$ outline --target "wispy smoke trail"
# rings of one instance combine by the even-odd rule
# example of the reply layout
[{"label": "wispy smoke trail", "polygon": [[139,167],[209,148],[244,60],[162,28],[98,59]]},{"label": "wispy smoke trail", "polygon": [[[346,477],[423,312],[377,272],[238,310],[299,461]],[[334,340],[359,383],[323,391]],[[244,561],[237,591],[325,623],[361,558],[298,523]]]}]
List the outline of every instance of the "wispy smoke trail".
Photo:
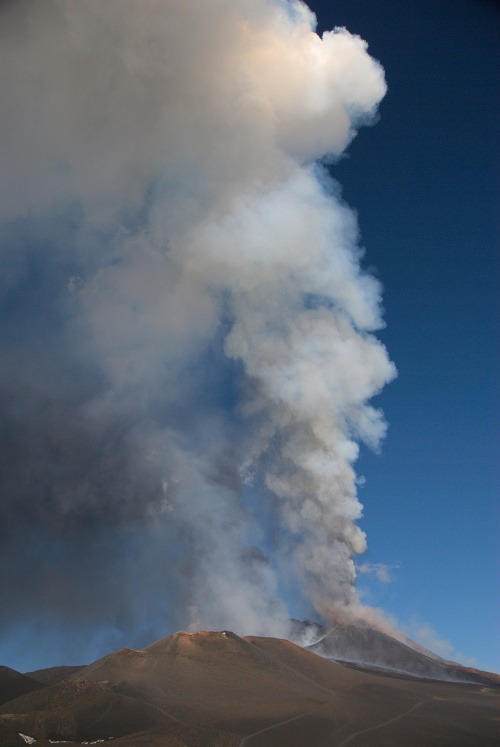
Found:
[{"label": "wispy smoke trail", "polygon": [[[38,614],[81,619],[80,597],[89,617],[107,621],[113,613],[117,629],[148,624],[144,618],[169,620],[172,625],[277,633],[288,612],[279,597],[279,569],[286,568],[321,616],[357,609],[353,555],[365,549],[353,467],[360,439],[375,447],[386,432],[383,417],[367,403],[396,374],[383,346],[371,333],[381,327],[379,283],[361,270],[356,223],[318,159],[343,153],[359,126],[372,118],[386,90],[382,68],[367,54],[365,42],[341,28],[320,38],[314,31],[315,18],[303,3],[278,0],[85,0],[18,0],[0,7],[1,162],[0,215],[2,222],[4,327],[7,331],[1,388],[4,403],[6,554],[24,537],[33,543],[18,562],[18,593],[6,584],[11,619],[26,614],[25,596],[36,597],[44,575],[58,578],[60,592],[39,593]],[[252,508],[252,479],[265,485],[271,520],[282,526],[272,547],[259,546],[258,510]]]}]

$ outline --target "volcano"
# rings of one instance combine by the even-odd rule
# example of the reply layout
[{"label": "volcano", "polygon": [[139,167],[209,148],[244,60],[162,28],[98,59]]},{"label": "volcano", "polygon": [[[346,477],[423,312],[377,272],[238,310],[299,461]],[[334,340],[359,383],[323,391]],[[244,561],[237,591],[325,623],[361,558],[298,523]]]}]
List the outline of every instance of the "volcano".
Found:
[{"label": "volcano", "polygon": [[[367,626],[357,626],[357,631],[343,627],[329,632],[309,650],[285,640],[260,637],[240,637],[229,631],[171,634],[142,650],[124,649],[108,655],[87,666],[49,669],[31,673],[30,677],[9,671],[12,687],[11,697],[0,709],[0,744],[5,746],[29,744],[44,745],[64,741],[80,744],[111,740],[115,746],[155,745],[225,747],[247,746],[352,745],[393,744],[418,745],[496,745],[500,712],[500,677],[444,662]],[[330,656],[348,652],[347,642],[353,657],[357,650],[355,667],[317,654],[318,649]],[[377,659],[384,667],[363,663],[372,642],[377,642]],[[403,666],[421,666],[416,676],[400,671]],[[384,650],[388,652],[400,669],[390,669]],[[429,662],[424,679],[422,661]]]},{"label": "volcano", "polygon": [[316,627],[318,640],[310,645],[308,649],[334,661],[359,667],[366,670],[404,674],[408,676],[456,682],[490,684],[492,675],[445,660],[422,646],[396,632],[391,633],[359,621],[354,624],[350,623],[337,623],[322,635],[322,628]]}]

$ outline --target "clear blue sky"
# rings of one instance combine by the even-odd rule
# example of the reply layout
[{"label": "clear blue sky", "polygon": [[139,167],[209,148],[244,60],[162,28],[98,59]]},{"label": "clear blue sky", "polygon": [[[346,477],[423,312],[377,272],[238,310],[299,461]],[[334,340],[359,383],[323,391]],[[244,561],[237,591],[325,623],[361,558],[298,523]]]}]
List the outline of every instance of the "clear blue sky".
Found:
[{"label": "clear blue sky", "polygon": [[331,169],[342,185],[344,199],[357,210],[368,267],[373,266],[383,283],[386,329],[381,333],[400,374],[378,399],[391,426],[380,457],[364,452],[358,468],[368,479],[360,495],[365,508],[362,524],[368,536],[370,562],[398,563],[393,584],[370,583],[371,599],[406,624],[413,620],[432,625],[439,637],[450,640],[456,651],[477,659],[479,665],[500,668],[499,626],[500,568],[498,449],[498,278],[499,112],[498,105],[500,12],[497,3],[484,0],[425,0],[419,3],[390,0],[314,0],[310,5],[317,14],[320,30],[342,24],[368,41],[370,54],[382,62],[389,87],[375,127],[361,131],[350,147],[347,159]]},{"label": "clear blue sky", "polygon": [[[205,540],[208,529],[231,549],[234,527],[246,526],[238,513],[241,417],[234,417],[241,394],[238,366],[221,353],[228,327],[210,327],[212,308],[206,293],[177,285],[177,269],[146,246],[142,264],[134,259],[144,226],[165,226],[175,234],[178,209],[191,210],[191,187],[201,205],[205,197],[199,167],[213,143],[189,141],[186,171],[192,162],[196,183],[180,191],[174,158],[171,181],[155,169],[170,146],[184,148],[183,135],[167,122],[167,137],[156,125],[163,115],[162,89],[154,88],[156,57],[113,50],[105,24],[95,28],[79,2],[71,4],[76,32],[90,33],[101,69],[74,34],[71,45],[52,34],[51,4],[27,4],[46,32],[38,47],[37,26],[15,16],[21,6],[10,2],[0,7],[3,20],[12,13],[11,35],[0,52],[15,63],[0,70],[6,93],[0,124],[7,167],[0,175],[6,218],[0,225],[0,412],[0,471],[2,475],[0,538],[0,662],[23,671],[49,665],[83,663],[125,645],[138,647],[185,625],[193,591],[216,552]],[[344,201],[358,213],[365,268],[382,280],[386,328],[379,333],[399,374],[373,402],[384,409],[390,427],[380,455],[363,448],[356,470],[367,479],[360,491],[369,550],[358,562],[381,573],[358,574],[362,599],[392,615],[405,632],[445,656],[499,671],[499,483],[495,449],[498,438],[498,187],[498,107],[500,10],[494,0],[310,0],[321,32],[339,25],[363,37],[385,70],[388,87],[376,125],[363,128],[330,173],[340,182]],[[267,568],[265,527],[251,549],[235,542],[234,554],[243,569]],[[204,66],[187,64],[201,102],[197,133],[204,137]],[[253,167],[244,148],[231,160],[222,142],[221,163],[235,169]],[[311,614],[299,603],[292,584],[284,592],[292,614]],[[179,49],[189,62],[203,58],[185,39]],[[123,205],[118,222],[108,227],[106,208]],[[258,487],[243,493],[243,504],[257,503]],[[207,456],[186,468],[184,453]],[[142,15],[136,27],[157,38]],[[177,471],[193,479],[178,487]],[[69,54],[67,71],[56,56]],[[204,28],[189,40],[208,38]],[[94,222],[84,220],[90,204]]]}]

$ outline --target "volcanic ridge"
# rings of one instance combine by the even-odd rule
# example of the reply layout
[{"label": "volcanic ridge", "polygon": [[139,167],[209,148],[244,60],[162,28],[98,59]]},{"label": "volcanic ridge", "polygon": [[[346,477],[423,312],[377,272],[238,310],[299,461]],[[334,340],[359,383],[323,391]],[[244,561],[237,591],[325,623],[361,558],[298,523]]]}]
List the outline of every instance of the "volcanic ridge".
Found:
[{"label": "volcanic ridge", "polygon": [[111,740],[115,746],[236,747],[324,745],[433,745],[466,746],[497,745],[500,720],[500,677],[447,662],[415,645],[363,624],[335,626],[307,649],[286,640],[261,637],[240,637],[229,631],[189,633],[181,631],[165,637],[142,650],[121,649],[83,667],[55,667],[22,675],[5,667],[0,669],[0,745],[7,747],[26,744],[44,746],[58,742],[87,744]]}]

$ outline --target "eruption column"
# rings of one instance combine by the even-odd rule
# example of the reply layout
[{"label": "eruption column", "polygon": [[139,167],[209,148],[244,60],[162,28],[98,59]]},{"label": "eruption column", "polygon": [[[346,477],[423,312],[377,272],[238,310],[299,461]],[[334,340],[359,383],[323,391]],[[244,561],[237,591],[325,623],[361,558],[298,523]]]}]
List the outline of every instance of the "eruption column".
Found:
[{"label": "eruption column", "polygon": [[[356,223],[319,159],[340,156],[362,124],[371,120],[386,89],[381,66],[368,55],[365,42],[342,28],[317,36],[314,15],[303,3],[281,0],[43,0],[25,0],[0,6],[1,172],[0,218],[8,244],[1,292],[34,312],[37,344],[21,313],[13,318],[0,393],[6,404],[4,508],[9,535],[2,547],[12,557],[35,525],[40,558],[35,579],[27,556],[5,590],[6,607],[23,620],[25,598],[43,619],[88,620],[91,626],[113,617],[127,639],[130,627],[165,626],[165,607],[158,603],[158,588],[165,582],[170,627],[227,628],[244,633],[282,633],[278,620],[287,616],[286,604],[278,599],[278,573],[290,568],[315,609],[323,616],[357,608],[353,555],[365,549],[353,468],[360,439],[376,446],[386,431],[383,417],[368,402],[396,373],[374,331],[381,327],[379,283],[361,270]],[[240,502],[244,478],[252,472],[265,487],[280,540],[259,550],[255,524],[259,515]],[[59,547],[56,583],[44,594],[44,579],[51,578],[55,546]],[[114,571],[112,583],[95,560],[105,554]],[[12,592],[32,584],[21,596]]]}]

